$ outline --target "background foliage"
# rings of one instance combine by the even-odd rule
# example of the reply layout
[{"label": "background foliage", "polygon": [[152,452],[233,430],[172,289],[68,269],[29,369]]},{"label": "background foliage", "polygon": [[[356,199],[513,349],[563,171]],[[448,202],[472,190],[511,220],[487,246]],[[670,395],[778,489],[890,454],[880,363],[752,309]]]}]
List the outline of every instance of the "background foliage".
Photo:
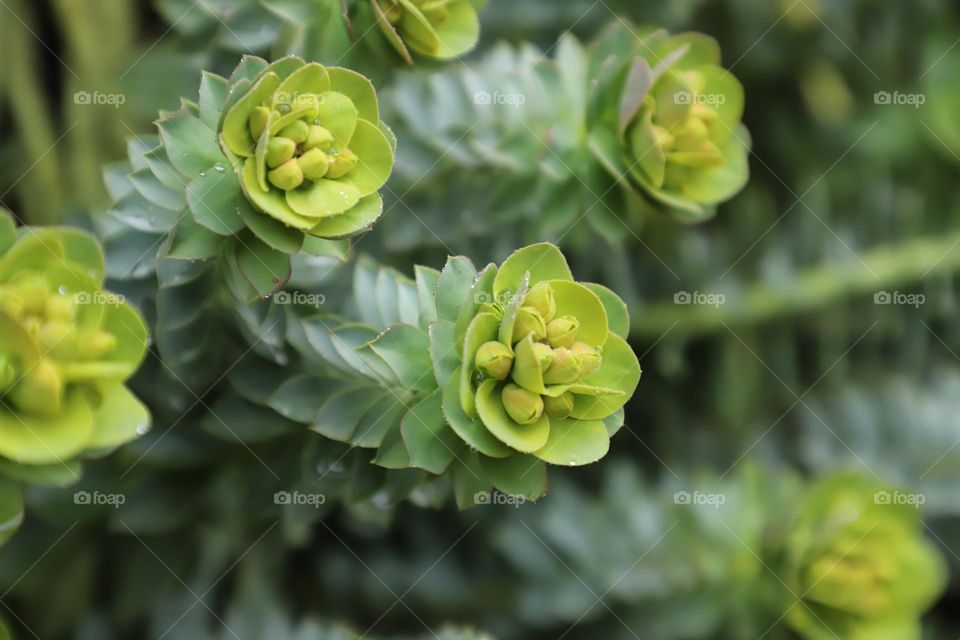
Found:
[{"label": "background foliage", "polygon": [[[766,564],[765,545],[815,476],[845,468],[924,497],[924,530],[953,570],[957,569],[960,448],[956,270],[960,269],[957,175],[960,147],[956,116],[959,10],[946,0],[885,3],[796,0],[493,2],[482,11],[482,41],[465,59],[408,66],[379,40],[365,38],[358,47],[322,34],[341,3],[317,0],[309,17],[282,12],[291,3],[157,0],[151,8],[128,0],[6,0],[0,10],[4,67],[0,74],[0,201],[30,223],[67,221],[96,229],[106,245],[110,285],[140,305],[154,331],[154,349],[131,386],[155,413],[152,434],[85,468],[83,480],[68,488],[34,487],[26,493],[28,518],[0,556],[0,593],[11,628],[43,637],[232,637],[220,620],[241,637],[351,638],[328,623],[344,623],[359,633],[424,635],[448,622],[476,626],[499,637],[791,638],[780,605],[766,600],[782,586]],[[441,268],[448,255],[468,255],[480,266],[531,240],[558,241],[580,279],[601,281],[620,292],[630,305],[633,343],[646,373],[607,461],[586,469],[551,474],[551,493],[537,505],[490,505],[458,514],[446,498],[448,487],[369,466],[369,452],[331,444],[303,428],[274,393],[288,377],[278,362],[308,373],[331,366],[328,359],[288,343],[293,307],[239,304],[224,287],[209,296],[222,274],[203,260],[173,268],[156,258],[158,234],[120,224],[100,177],[100,165],[149,150],[156,110],[176,110],[182,95],[194,100],[201,69],[228,75],[242,52],[276,57],[287,52],[358,68],[380,87],[383,116],[401,140],[382,222],[345,255],[304,258],[292,285],[325,298],[315,327],[361,312],[351,292],[363,253],[410,279],[416,263]],[[618,18],[715,36],[747,96],[744,120],[754,139],[749,186],[702,225],[692,226],[647,211],[632,216],[621,199],[577,178],[583,133],[549,83],[573,77],[565,43],[590,41]],[[951,588],[924,624],[929,638],[956,637],[955,592]],[[691,508],[675,502],[677,491],[726,496],[720,508]],[[76,505],[77,491],[125,495],[120,508]],[[325,495],[323,505],[278,506],[277,491]],[[524,96],[524,105],[483,109],[476,93]],[[123,105],[84,104],[76,92],[123,95]],[[885,103],[878,93],[924,96],[923,105]],[[558,141],[567,145],[558,158],[543,148]],[[552,194],[530,186],[558,183],[565,188]]]}]

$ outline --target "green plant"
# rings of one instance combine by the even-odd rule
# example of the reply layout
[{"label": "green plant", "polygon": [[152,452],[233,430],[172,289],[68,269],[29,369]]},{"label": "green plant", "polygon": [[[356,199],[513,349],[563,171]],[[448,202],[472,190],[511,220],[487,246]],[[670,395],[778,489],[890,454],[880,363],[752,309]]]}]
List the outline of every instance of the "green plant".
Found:
[{"label": "green plant", "polygon": [[147,329],[138,311],[121,297],[103,289],[104,269],[103,255],[95,239],[85,232],[69,228],[22,228],[18,233],[11,215],[0,211],[0,326],[4,338],[0,344],[0,467],[3,514],[0,540],[7,538],[18,523],[19,493],[13,483],[64,484],[79,477],[80,458],[100,456],[147,432],[151,419],[145,405],[123,384],[141,365],[147,348]]}]

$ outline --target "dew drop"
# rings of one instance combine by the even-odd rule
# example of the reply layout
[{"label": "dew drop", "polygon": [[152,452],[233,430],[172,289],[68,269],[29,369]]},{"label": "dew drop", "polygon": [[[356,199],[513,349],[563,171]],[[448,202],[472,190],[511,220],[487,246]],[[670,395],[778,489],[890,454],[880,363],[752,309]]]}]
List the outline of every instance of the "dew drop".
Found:
[{"label": "dew drop", "polygon": [[149,426],[145,424],[141,424],[136,427],[136,433],[141,436],[145,435],[149,430]]},{"label": "dew drop", "polygon": [[274,284],[278,284],[280,282],[278,278],[273,276],[272,281]]},{"label": "dew drop", "polygon": [[62,285],[60,285],[57,290],[60,295],[66,295],[67,291],[67,290],[66,286]]},{"label": "dew drop", "polygon": [[222,173],[226,171],[225,167],[220,163],[218,163],[213,166],[214,170],[220,173]]}]

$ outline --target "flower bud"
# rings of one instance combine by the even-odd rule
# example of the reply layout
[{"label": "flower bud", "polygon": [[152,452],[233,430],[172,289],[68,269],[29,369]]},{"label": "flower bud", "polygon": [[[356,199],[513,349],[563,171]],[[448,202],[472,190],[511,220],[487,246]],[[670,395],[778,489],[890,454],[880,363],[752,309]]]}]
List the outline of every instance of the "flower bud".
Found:
[{"label": "flower bud", "polygon": [[515,384],[510,383],[504,386],[502,393],[502,400],[504,408],[513,421],[521,425],[534,423],[541,418],[544,408],[544,402],[540,395],[528,391]]},{"label": "flower bud", "polygon": [[523,306],[518,311],[515,321],[512,337],[512,343],[517,343],[528,335],[532,335],[534,341],[542,340],[546,335],[546,326],[543,318],[536,308],[529,306]]},{"label": "flower bud", "polygon": [[318,125],[310,125],[309,132],[306,140],[303,144],[303,149],[307,151],[315,148],[319,148],[325,151],[331,148],[334,138],[331,132],[327,129]]},{"label": "flower bud", "polygon": [[557,348],[561,347],[565,348],[569,348],[574,344],[579,327],[579,322],[577,318],[573,316],[564,316],[550,321],[546,328],[546,337],[551,346]]},{"label": "flower bud", "polygon": [[425,3],[421,9],[425,17],[429,21],[431,25],[437,25],[446,20],[449,16],[449,10],[445,4],[440,2],[434,3]]},{"label": "flower bud", "polygon": [[38,338],[45,352],[54,352],[54,357],[61,357],[73,350],[71,348],[75,342],[76,330],[72,323],[59,320],[53,320],[42,323],[39,329]]},{"label": "flower bud", "polygon": [[298,145],[306,141],[309,133],[309,125],[302,120],[297,120],[281,129],[278,135],[285,138],[288,138]]},{"label": "flower bud", "polygon": [[383,4],[383,10],[388,21],[395,26],[399,24],[403,16],[402,8],[396,0],[386,0]]},{"label": "flower bud", "polygon": [[66,322],[73,322],[76,315],[76,307],[70,297],[63,295],[52,295],[47,298],[45,307],[46,317],[50,320],[54,320]]},{"label": "flower bud", "polygon": [[477,369],[487,376],[499,380],[505,379],[509,373],[512,366],[514,357],[509,348],[497,341],[490,341],[482,345],[476,352],[475,360]]},{"label": "flower bud", "polygon": [[524,306],[533,306],[540,314],[545,322],[549,322],[553,319],[556,312],[556,304],[554,294],[551,286],[545,282],[541,282],[530,289],[524,298],[523,303]]},{"label": "flower bud", "polygon": [[303,183],[304,176],[299,164],[295,159],[291,159],[268,173],[268,178],[271,184],[282,190],[287,191],[297,188]]},{"label": "flower bud", "polygon": [[330,164],[328,156],[319,148],[314,148],[301,155],[297,160],[305,178],[309,180],[318,180],[326,176]]},{"label": "flower bud", "polygon": [[546,371],[543,378],[544,384],[550,385],[561,384],[569,384],[574,382],[580,377],[581,371],[579,360],[572,350],[564,348],[559,348],[553,350],[554,358],[550,366]]},{"label": "flower bud", "polygon": [[538,361],[541,371],[546,371],[554,360],[554,351],[547,345],[536,341],[533,345],[533,351]]},{"label": "flower bud", "polygon": [[112,334],[105,331],[98,331],[86,339],[81,347],[84,356],[93,359],[101,357],[105,354],[115,349],[117,345],[117,338]]},{"label": "flower bud", "polygon": [[596,372],[600,367],[602,363],[602,357],[598,350],[591,346],[583,342],[575,342],[570,349],[577,358],[580,366],[580,379],[585,378]]},{"label": "flower bud", "polygon": [[328,152],[331,161],[326,178],[334,179],[342,177],[351,171],[358,164],[358,158],[354,152],[347,148],[342,148],[338,150],[332,150]]},{"label": "flower bud", "polygon": [[254,140],[258,140],[265,129],[271,114],[271,110],[265,106],[258,106],[251,114],[248,121],[249,131]]},{"label": "flower bud", "polygon": [[273,169],[278,167],[294,157],[296,147],[296,143],[291,139],[284,137],[273,137],[267,142],[266,161],[267,166]]},{"label": "flower bud", "polygon": [[63,393],[63,381],[53,361],[48,359],[41,359],[34,364],[14,386],[8,395],[15,406],[25,412],[42,416],[54,416],[60,411]]},{"label": "flower bud", "polygon": [[544,397],[544,410],[547,415],[559,419],[569,417],[574,407],[574,399],[573,394],[568,391],[557,397]]}]

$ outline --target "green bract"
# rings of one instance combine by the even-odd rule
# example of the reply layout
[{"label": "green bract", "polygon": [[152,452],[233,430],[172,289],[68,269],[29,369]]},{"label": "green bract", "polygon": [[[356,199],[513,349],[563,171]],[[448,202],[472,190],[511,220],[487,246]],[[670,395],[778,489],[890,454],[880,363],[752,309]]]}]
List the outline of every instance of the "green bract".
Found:
[{"label": "green bract", "polygon": [[[702,34],[690,33],[669,36],[663,29],[637,36],[618,27],[596,45],[602,64],[600,86],[609,92],[609,118],[603,121],[603,130],[594,132],[592,146],[605,166],[618,178],[627,174],[641,191],[688,220],[700,220],[712,214],[716,205],[730,198],[743,188],[748,178],[749,134],[741,123],[744,101],[743,87],[732,74],[720,66],[720,48],[713,39]],[[615,51],[627,62],[612,66],[606,56]]]},{"label": "green bract", "polygon": [[368,79],[350,70],[310,63],[289,56],[272,64],[250,78],[240,78],[230,87],[219,129],[219,142],[235,169],[244,193],[257,210],[285,226],[321,237],[343,237],[369,227],[383,209],[379,191],[390,175],[395,157],[389,131],[380,123],[376,92]]},{"label": "green bract", "polygon": [[[106,452],[145,433],[151,422],[146,408],[123,384],[140,366],[147,348],[147,330],[139,313],[121,297],[103,289],[104,259],[96,240],[84,231],[68,228],[17,229],[8,213],[0,211],[0,474],[15,482],[41,478],[73,469],[67,463],[79,456]],[[0,542],[18,521],[7,509],[17,489],[0,476]]]},{"label": "green bract", "polygon": [[466,53],[475,46],[479,37],[479,22],[476,9],[482,4],[479,0],[370,0],[380,28],[391,44],[408,62],[412,62],[409,49],[419,54],[436,59],[450,59]]},{"label": "green bract", "polygon": [[785,581],[792,594],[801,599],[788,611],[787,620],[796,631],[809,640],[841,639],[864,640],[881,637],[902,640],[918,640],[921,636],[920,615],[933,604],[945,586],[946,572],[940,557],[931,543],[924,539],[917,502],[906,495],[877,486],[871,479],[852,474],[842,474],[827,479],[814,486],[787,540]]},{"label": "green bract", "polygon": [[622,316],[624,304],[608,290],[575,282],[560,251],[550,244],[537,244],[516,252],[497,269],[491,265],[480,274],[474,285],[474,301],[467,304],[457,321],[457,340],[460,357],[459,373],[449,383],[444,408],[453,427],[477,450],[495,458],[524,453],[552,464],[581,465],[600,459],[608,449],[609,433],[603,421],[616,414],[631,396],[640,379],[640,365],[623,336],[611,330],[607,308]]}]

